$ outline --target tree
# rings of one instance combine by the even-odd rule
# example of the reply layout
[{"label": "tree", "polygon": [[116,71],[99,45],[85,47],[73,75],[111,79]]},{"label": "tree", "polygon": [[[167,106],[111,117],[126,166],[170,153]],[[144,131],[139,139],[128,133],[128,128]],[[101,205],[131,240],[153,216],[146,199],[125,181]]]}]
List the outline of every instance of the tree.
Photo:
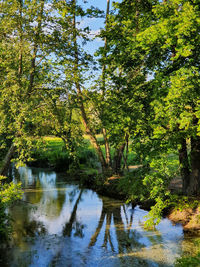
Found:
[{"label": "tree", "polygon": [[[38,100],[35,88],[41,84],[40,79],[45,72],[41,64],[35,61],[42,56],[37,54],[41,50],[42,42],[42,25],[46,10],[45,11],[44,1],[41,1],[32,3],[28,1],[25,2],[21,1],[1,1],[1,8],[2,12],[0,17],[1,31],[1,56],[2,64],[1,81],[0,85],[1,89],[0,97],[1,101],[0,112],[2,118],[0,131],[1,135],[6,134],[6,138],[1,141],[5,142],[7,138],[12,143],[4,162],[5,163],[1,170],[1,174],[5,174],[9,162],[12,157],[15,150],[20,147],[21,155],[26,154],[23,148],[23,143],[30,143],[29,133],[26,128],[26,124],[31,118],[31,112],[33,107]],[[7,24],[9,20],[11,24]],[[34,21],[36,25],[32,25]]]},{"label": "tree", "polygon": [[[0,98],[0,109],[1,123],[0,130],[2,147],[11,146],[3,162],[4,163],[0,171],[2,174],[6,174],[7,168],[16,150],[18,154],[18,160],[23,161],[31,159],[30,149],[35,145],[38,138],[41,133],[41,128],[42,122],[47,121],[49,117],[49,112],[51,109],[51,120],[56,123],[49,123],[60,137],[71,142],[73,138],[69,138],[73,127],[71,125],[66,131],[66,123],[72,124],[72,112],[69,93],[70,84],[63,81],[61,72],[55,63],[56,45],[60,50],[59,41],[60,22],[56,12],[58,9],[57,4],[53,1],[32,1],[15,0],[13,1],[1,1],[1,8],[2,12],[0,17],[1,31],[0,29],[1,39],[1,80],[0,85],[1,89]],[[61,117],[64,113],[66,121]],[[67,103],[65,110],[62,107]],[[56,80],[62,80],[57,83]],[[77,130],[77,122],[75,128]]]},{"label": "tree", "polygon": [[[93,12],[91,8],[85,12],[81,6],[79,6],[75,0],[72,0],[67,2],[63,2],[59,4],[60,24],[61,28],[63,46],[59,52],[59,57],[61,57],[64,70],[65,77],[71,85],[71,89],[76,96],[77,100],[77,106],[79,107],[85,131],[89,136],[92,144],[96,150],[100,161],[102,166],[103,171],[106,170],[107,166],[104,156],[99,143],[95,135],[95,132],[91,124],[89,116],[85,106],[86,97],[85,92],[87,91],[84,87],[84,75],[88,70],[88,65],[91,61],[91,56],[83,51],[79,43],[82,38],[84,42],[88,40],[87,35],[89,29],[81,29],[77,28],[77,18],[89,15],[91,16]],[[67,35],[67,43],[63,42],[64,40]],[[96,14],[96,10],[94,10],[94,14]]]},{"label": "tree", "polygon": [[199,123],[199,118],[198,114],[200,93],[199,90],[199,37],[199,1],[177,1],[164,1],[155,5],[153,11],[155,15],[155,19],[153,24],[145,30],[139,34],[138,39],[142,48],[144,49],[146,58],[147,69],[153,72],[152,84],[154,84],[154,101],[152,101],[155,113],[154,121],[152,125],[154,130],[154,137],[166,142],[179,152],[179,159],[183,181],[183,191],[188,194],[197,195],[200,193],[200,168],[199,164],[200,156],[199,152],[200,146],[198,127]]},{"label": "tree", "polygon": [[125,167],[127,164],[127,158],[129,143],[129,137],[137,139],[141,133],[148,130],[147,124],[142,122],[148,119],[150,109],[149,102],[151,88],[146,81],[146,71],[144,67],[144,61],[141,52],[137,45],[136,38],[139,32],[146,28],[150,24],[152,17],[152,1],[138,1],[134,2],[124,1],[120,4],[116,2],[115,6],[115,10],[108,16],[106,28],[101,33],[102,38],[105,38],[105,46],[99,50],[98,54],[101,56],[100,63],[104,72],[100,78],[98,89],[103,92],[94,100],[95,106],[98,110],[102,128],[106,130],[109,142],[115,149],[112,166],[115,173],[120,173],[122,166],[122,159]]}]

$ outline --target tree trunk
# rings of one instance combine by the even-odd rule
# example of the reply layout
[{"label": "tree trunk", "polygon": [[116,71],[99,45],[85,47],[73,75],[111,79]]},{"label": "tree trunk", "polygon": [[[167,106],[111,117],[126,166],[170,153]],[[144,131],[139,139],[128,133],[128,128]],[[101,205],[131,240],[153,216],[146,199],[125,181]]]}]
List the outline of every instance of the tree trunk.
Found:
[{"label": "tree trunk", "polygon": [[118,149],[116,149],[114,158],[113,163],[113,170],[115,174],[120,174],[121,168],[121,163],[123,155],[124,150],[126,145],[125,141]]},{"label": "tree trunk", "polygon": [[76,85],[77,94],[80,106],[81,113],[84,126],[92,144],[96,150],[102,167],[102,171],[105,172],[107,171],[107,166],[103,153],[99,144],[96,138],[95,134],[90,126],[88,117],[87,116],[83,102],[83,97],[79,80],[79,70],[78,66],[79,62],[78,48],[77,43],[76,24],[76,16],[75,14],[76,0],[73,0],[72,3],[73,8],[74,6],[73,19],[73,35],[74,51],[75,55],[74,66],[73,72],[74,70],[75,87]]},{"label": "tree trunk", "polygon": [[191,172],[189,184],[187,191],[189,195],[200,195],[200,138],[199,136],[194,138],[192,136],[191,141]]},{"label": "tree trunk", "polygon": [[6,176],[7,174],[7,173],[11,160],[13,157],[15,151],[15,147],[14,144],[12,144],[9,149],[6,155],[6,156],[3,161],[3,164],[0,170],[0,175]]},{"label": "tree trunk", "polygon": [[136,26],[136,36],[139,32],[139,18],[140,14],[139,9],[140,9],[139,4],[140,6],[140,0],[136,0],[136,12],[135,16]]},{"label": "tree trunk", "polygon": [[[102,67],[102,93],[104,98],[105,90],[105,82],[106,74],[105,76],[106,72],[105,74],[106,67],[105,62]],[[107,28],[108,22],[108,18],[110,10],[110,0],[107,0],[106,18],[105,24],[105,28]],[[105,36],[104,43],[104,57],[106,57],[107,42],[107,38]]]},{"label": "tree trunk", "polygon": [[183,186],[182,190],[185,195],[187,193],[188,185],[189,187],[190,175],[189,163],[188,159],[187,148],[186,139],[183,138],[181,141],[181,148],[179,150],[179,160],[181,171],[181,175],[183,183],[182,182]]},{"label": "tree trunk", "polygon": [[[84,126],[85,126],[86,132],[89,136],[90,140],[92,144],[96,150],[102,167],[102,171],[105,172],[107,171],[107,166],[103,153],[99,144],[97,140],[95,135],[89,125],[89,124],[85,110],[82,100],[81,101],[80,106]],[[80,95],[80,91],[78,90],[79,91],[78,96],[79,94],[79,97],[83,95]]]},{"label": "tree trunk", "polygon": [[129,168],[127,163],[129,150],[129,137],[127,134],[126,139],[126,152],[125,157],[123,153],[123,157],[124,161],[123,170],[124,170],[126,166],[126,168],[129,172]]},{"label": "tree trunk", "polygon": [[[102,131],[104,139],[105,148],[106,156],[106,162],[107,166],[111,169],[112,165],[111,155],[110,150],[110,148],[107,136],[107,132],[105,128],[103,128]],[[106,72],[106,67],[105,62],[102,67],[102,98],[104,99],[105,94],[105,90],[106,84],[105,86]],[[105,27],[107,28],[109,12],[110,12],[110,0],[107,0],[106,18]],[[105,37],[104,43],[104,47],[105,53],[104,57],[106,57],[107,42],[107,38]],[[101,112],[102,114],[103,110],[103,108]],[[103,114],[102,115],[103,117]]]},{"label": "tree trunk", "polygon": [[33,53],[31,61],[30,77],[29,82],[28,95],[30,95],[34,86],[35,73],[36,67],[36,60],[38,48],[40,36],[42,26],[42,22],[44,10],[44,0],[42,0],[41,3],[41,7],[40,12],[38,16],[38,24],[35,36],[34,46],[33,49]]},{"label": "tree trunk", "polygon": [[113,170],[115,174],[120,174],[121,170],[121,166],[122,158],[125,156],[123,155],[125,147],[127,146],[127,150],[128,148],[128,143],[129,135],[127,134],[125,134],[125,140],[123,144],[122,142],[122,145],[117,149],[116,149],[113,161]]},{"label": "tree trunk", "polygon": [[104,139],[105,147],[106,158],[106,162],[107,166],[111,168],[112,164],[111,154],[110,152],[110,148],[107,136],[107,133],[105,128],[103,128],[102,131]]},{"label": "tree trunk", "polygon": [[23,4],[23,0],[19,0],[19,15],[20,13],[19,26],[20,41],[19,50],[19,60],[18,71],[19,85],[21,88],[21,83],[23,64],[23,31],[22,20]]}]

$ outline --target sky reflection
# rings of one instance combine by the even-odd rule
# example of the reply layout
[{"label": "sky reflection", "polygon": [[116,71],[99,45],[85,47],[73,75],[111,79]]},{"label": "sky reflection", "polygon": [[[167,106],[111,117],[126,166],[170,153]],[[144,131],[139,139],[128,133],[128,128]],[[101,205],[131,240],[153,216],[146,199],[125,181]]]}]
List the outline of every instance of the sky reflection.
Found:
[{"label": "sky reflection", "polygon": [[12,248],[6,251],[7,258],[3,262],[9,266],[102,266],[172,266],[176,258],[181,255],[187,243],[183,236],[182,227],[179,225],[174,226],[169,220],[163,219],[155,231],[145,231],[143,227],[144,218],[147,212],[137,207],[133,210],[130,205],[126,205],[121,201],[115,200],[105,197],[99,196],[93,191],[79,188],[77,184],[69,183],[69,178],[57,175],[56,173],[34,168],[21,167],[19,169],[20,179],[23,185],[25,193],[22,201],[10,209],[10,213],[13,219],[13,227],[14,231]]}]

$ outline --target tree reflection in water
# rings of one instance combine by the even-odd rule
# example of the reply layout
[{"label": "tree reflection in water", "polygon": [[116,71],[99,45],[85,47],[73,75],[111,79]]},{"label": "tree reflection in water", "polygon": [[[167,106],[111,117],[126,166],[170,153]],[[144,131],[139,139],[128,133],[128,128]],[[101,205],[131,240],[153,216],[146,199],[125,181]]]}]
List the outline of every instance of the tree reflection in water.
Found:
[{"label": "tree reflection in water", "polygon": [[72,233],[72,230],[75,229],[75,236],[78,236],[82,238],[84,235],[83,236],[83,231],[84,225],[76,221],[76,215],[79,203],[81,201],[81,197],[83,193],[83,189],[81,189],[77,199],[75,203],[69,220],[65,225],[63,229],[63,235],[66,236],[70,237]]},{"label": "tree reflection in water", "polygon": [[[100,218],[95,232],[90,240],[89,247],[95,246],[97,241],[98,237],[103,230],[104,232],[104,240],[102,246],[108,249],[108,244],[110,245],[110,249],[114,252],[123,253],[127,252],[127,250],[131,250],[136,246],[142,247],[142,245],[137,241],[141,235],[132,229],[133,219],[133,213],[128,219],[126,207],[122,202],[103,197],[102,198],[102,209]],[[116,249],[112,240],[113,238],[113,232],[110,232],[114,226],[115,231],[115,235],[117,243],[117,249]],[[122,210],[124,213],[126,224],[124,222],[122,218]],[[105,229],[103,226],[105,221]]]},{"label": "tree reflection in water", "polygon": [[[90,254],[92,247],[97,246],[98,239],[101,240],[100,236],[103,235],[103,241],[100,246],[104,247],[108,252],[110,250],[112,254],[114,254],[117,261],[119,260],[119,266],[152,266],[153,262],[151,258],[146,252],[150,249],[146,247],[147,241],[143,241],[143,237],[141,233],[133,226],[134,222],[134,212],[127,212],[127,206],[122,202],[103,197],[101,197],[102,201],[102,209],[99,221],[95,231],[90,240],[88,247]],[[156,234],[152,234],[146,235],[150,247],[154,244],[162,243],[162,238],[158,230]],[[156,266],[169,266],[161,262],[158,262]],[[142,228],[143,228],[142,224],[140,223],[137,225]],[[163,259],[167,257],[165,255],[161,255]],[[163,254],[163,249],[158,250]]]},{"label": "tree reflection in water", "polygon": [[[14,223],[13,227],[15,240],[13,249],[5,253],[6,257],[3,257],[3,262],[8,262],[10,266],[158,266],[174,266],[165,263],[173,263],[174,259],[174,254],[179,249],[176,241],[182,238],[182,233],[179,229],[176,236],[176,227],[170,226],[170,222],[165,223],[160,231],[145,231],[143,228],[142,218],[147,212],[138,208],[130,210],[130,206],[123,203],[123,202],[100,196],[90,190],[84,189],[80,189],[77,184],[68,183],[61,177],[52,172],[37,170],[39,169],[20,168],[20,178],[25,189],[24,199],[10,209]],[[19,265],[11,265],[15,263]],[[170,239],[169,232],[171,233]]]}]

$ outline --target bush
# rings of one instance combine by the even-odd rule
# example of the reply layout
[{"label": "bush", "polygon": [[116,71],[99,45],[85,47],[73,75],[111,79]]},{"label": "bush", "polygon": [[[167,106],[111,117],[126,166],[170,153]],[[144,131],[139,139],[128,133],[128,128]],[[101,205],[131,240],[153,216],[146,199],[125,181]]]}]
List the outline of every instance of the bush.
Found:
[{"label": "bush", "polygon": [[2,182],[7,178],[3,176],[0,176],[0,240],[5,240],[7,239],[9,235],[11,230],[9,221],[9,217],[5,212],[7,207],[13,203],[13,202],[22,197],[22,192],[20,186],[21,186],[20,183],[16,184],[15,184],[12,182],[8,184],[8,183]]}]

